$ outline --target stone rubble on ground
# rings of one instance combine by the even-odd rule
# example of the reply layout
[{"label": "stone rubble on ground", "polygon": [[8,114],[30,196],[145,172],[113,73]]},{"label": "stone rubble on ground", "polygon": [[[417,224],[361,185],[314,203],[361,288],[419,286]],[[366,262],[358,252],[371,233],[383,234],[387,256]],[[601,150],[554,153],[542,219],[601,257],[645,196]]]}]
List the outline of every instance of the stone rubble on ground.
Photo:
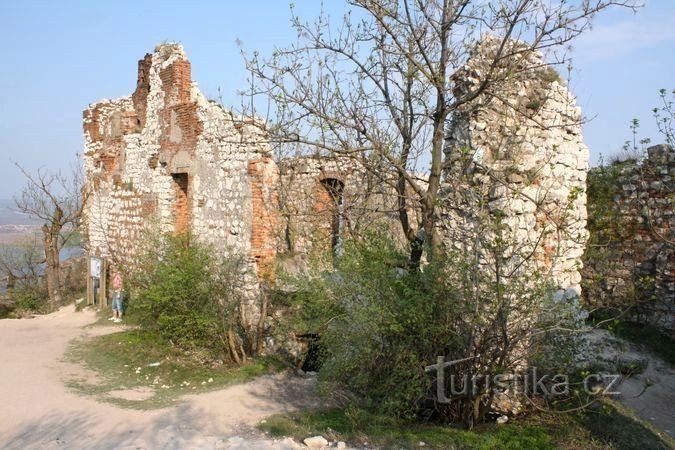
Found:
[{"label": "stone rubble on ground", "polygon": [[216,443],[215,450],[292,450],[305,448],[290,438],[286,438],[275,440],[252,438],[246,438],[238,436],[233,436],[226,439],[222,439]]},{"label": "stone rubble on ground", "polygon": [[304,439],[303,443],[309,448],[314,449],[321,449],[326,447],[330,444],[329,443],[323,436],[313,436],[315,437],[311,437]]}]

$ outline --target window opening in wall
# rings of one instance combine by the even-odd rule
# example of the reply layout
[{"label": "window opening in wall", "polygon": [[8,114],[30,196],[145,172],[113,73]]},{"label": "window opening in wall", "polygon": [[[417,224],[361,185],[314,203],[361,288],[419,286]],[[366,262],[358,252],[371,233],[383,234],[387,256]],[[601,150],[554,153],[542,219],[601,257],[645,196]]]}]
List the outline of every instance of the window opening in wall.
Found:
[{"label": "window opening in wall", "polygon": [[187,233],[189,230],[190,219],[189,190],[189,178],[187,173],[172,174],[175,196],[174,210],[175,230],[177,234]]},{"label": "window opening in wall", "polygon": [[334,257],[340,256],[342,245],[341,233],[343,226],[343,196],[344,184],[339,180],[331,178],[321,180],[321,184],[327,191],[332,199],[331,212],[331,248]]}]

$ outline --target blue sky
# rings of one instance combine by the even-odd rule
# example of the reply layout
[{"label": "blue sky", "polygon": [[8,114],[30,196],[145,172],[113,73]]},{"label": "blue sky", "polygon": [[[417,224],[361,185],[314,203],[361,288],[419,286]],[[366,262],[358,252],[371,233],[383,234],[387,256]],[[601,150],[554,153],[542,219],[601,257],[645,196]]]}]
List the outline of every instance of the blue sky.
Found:
[{"label": "blue sky", "polygon": [[[0,75],[0,198],[9,198],[21,188],[22,178],[10,161],[17,161],[32,169],[39,167],[66,167],[82,149],[81,113],[88,104],[104,97],[114,98],[129,94],[135,89],[137,61],[158,43],[168,40],[182,42],[192,62],[193,77],[206,95],[215,98],[220,86],[225,105],[238,104],[237,91],[246,87],[244,65],[235,41],[240,38],[247,50],[257,50],[266,55],[275,46],[284,46],[295,38],[289,23],[288,3],[282,0],[234,1],[115,1],[87,1],[39,2],[26,0],[0,3],[0,41],[4,43]],[[650,110],[658,103],[658,89],[675,87],[675,0],[647,0],[646,6],[636,14],[626,10],[616,10],[599,17],[592,32],[576,42],[571,87],[588,117],[595,117],[584,129],[594,162],[600,154],[614,154],[630,136],[628,125],[633,116],[641,119],[641,134],[658,141]],[[295,0],[297,12],[307,18],[315,17],[321,6],[317,0]],[[340,1],[327,2],[335,13],[343,9]]]}]

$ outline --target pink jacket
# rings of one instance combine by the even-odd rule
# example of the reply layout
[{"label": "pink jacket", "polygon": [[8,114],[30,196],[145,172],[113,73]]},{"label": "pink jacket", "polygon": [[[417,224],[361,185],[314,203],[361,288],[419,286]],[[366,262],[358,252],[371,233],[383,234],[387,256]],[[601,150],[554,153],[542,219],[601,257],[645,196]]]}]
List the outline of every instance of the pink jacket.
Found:
[{"label": "pink jacket", "polygon": [[112,283],[113,289],[118,290],[122,289],[122,277],[120,273],[116,271],[113,276]]}]

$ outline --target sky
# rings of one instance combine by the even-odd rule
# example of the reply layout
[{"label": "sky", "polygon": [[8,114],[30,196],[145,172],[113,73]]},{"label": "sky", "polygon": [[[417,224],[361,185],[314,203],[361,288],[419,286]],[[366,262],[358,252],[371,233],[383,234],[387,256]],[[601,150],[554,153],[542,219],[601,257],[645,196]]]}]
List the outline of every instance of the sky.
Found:
[{"label": "sky", "polygon": [[[224,105],[239,105],[238,91],[246,88],[246,73],[237,40],[249,51],[258,50],[263,56],[292,42],[296,36],[290,26],[288,1],[280,0],[221,1],[42,1],[2,1],[0,5],[0,42],[4,43],[0,74],[0,198],[10,198],[19,191],[24,180],[12,162],[18,162],[32,171],[40,167],[67,169],[83,147],[81,117],[87,105],[103,98],[115,98],[130,94],[135,88],[138,61],[158,43],[172,41],[182,43],[192,63],[193,78],[208,97],[218,98],[219,87]],[[600,156],[616,153],[631,135],[629,125],[633,117],[641,120],[640,136],[659,141],[650,110],[659,103],[659,88],[675,89],[675,0],[646,0],[646,6],[636,13],[624,9],[609,11],[598,17],[592,30],[575,42],[573,55],[574,68],[571,74],[570,86],[586,116],[593,119],[584,126],[584,137],[591,151],[591,160],[594,164]],[[317,15],[321,7],[319,0],[295,0],[296,13],[309,19]],[[341,15],[345,5],[339,0],[329,0],[326,7],[332,15]]]}]

